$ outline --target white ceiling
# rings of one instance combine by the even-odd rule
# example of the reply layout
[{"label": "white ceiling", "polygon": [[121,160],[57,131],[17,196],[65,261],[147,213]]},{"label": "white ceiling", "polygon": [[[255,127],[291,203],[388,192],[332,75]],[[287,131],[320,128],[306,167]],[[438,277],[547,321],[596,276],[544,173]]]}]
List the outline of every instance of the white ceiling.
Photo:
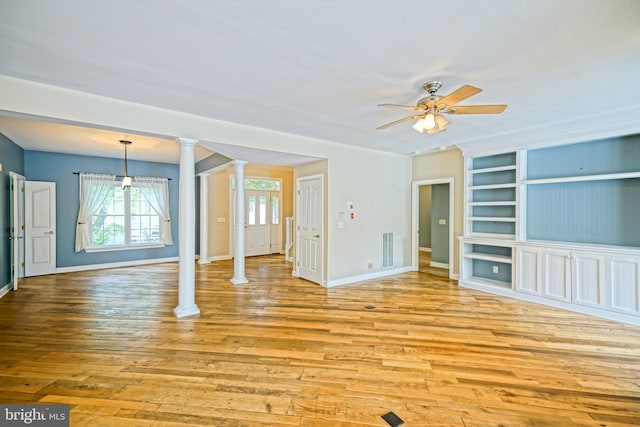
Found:
[{"label": "white ceiling", "polygon": [[[629,127],[610,118],[638,118],[640,91],[640,0],[459,0],[455,1],[327,0],[245,0],[241,1],[75,0],[0,0],[0,74],[118,99],[271,130],[407,155],[448,145],[483,144],[493,140],[540,140],[552,138],[560,129],[567,134],[607,121],[610,134],[625,134]],[[0,119],[0,131],[23,148],[117,157],[123,153],[118,139],[133,139],[131,158],[178,162],[176,142],[150,135],[142,136],[57,123],[35,123],[8,113]],[[437,135],[418,134],[406,123],[381,131],[374,128],[407,115],[404,111],[376,107],[381,103],[413,104],[424,95],[421,84],[434,79],[443,81],[442,95],[469,83],[485,90],[459,105],[505,103],[510,105],[502,115],[451,116],[450,129]],[[231,155],[249,157],[238,148],[226,147]],[[282,157],[281,164],[305,160]],[[201,147],[198,159],[210,154]],[[214,141],[224,150],[224,141]]]}]

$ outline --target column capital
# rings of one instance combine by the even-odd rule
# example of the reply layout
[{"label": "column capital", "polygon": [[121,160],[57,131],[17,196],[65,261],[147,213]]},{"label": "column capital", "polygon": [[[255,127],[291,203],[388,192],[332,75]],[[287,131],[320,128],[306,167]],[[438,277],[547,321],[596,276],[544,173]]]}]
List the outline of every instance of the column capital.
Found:
[{"label": "column capital", "polygon": [[191,138],[179,137],[176,139],[176,143],[178,143],[182,145],[192,145],[194,146],[198,144],[199,142],[199,140]]},{"label": "column capital", "polygon": [[239,160],[235,160],[231,162],[234,165],[239,166],[243,166],[247,164],[248,162],[249,161]]}]

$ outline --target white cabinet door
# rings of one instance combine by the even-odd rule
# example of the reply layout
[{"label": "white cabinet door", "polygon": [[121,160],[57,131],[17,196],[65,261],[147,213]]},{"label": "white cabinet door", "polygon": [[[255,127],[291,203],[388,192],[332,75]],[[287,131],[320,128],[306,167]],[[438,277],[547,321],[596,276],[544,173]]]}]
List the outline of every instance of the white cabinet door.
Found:
[{"label": "white cabinet door", "polygon": [[612,311],[634,315],[640,315],[640,260],[636,258],[616,256],[607,258],[607,288],[609,299],[609,306]]},{"label": "white cabinet door", "polygon": [[520,292],[538,295],[540,294],[540,274],[541,266],[540,261],[541,255],[539,251],[535,249],[523,248],[518,247],[516,250],[516,290]]},{"label": "white cabinet door", "polygon": [[570,254],[568,251],[556,250],[549,250],[545,248],[537,248],[522,247],[516,249],[516,268],[517,274],[516,287],[517,291],[530,294],[542,296],[561,301],[570,301],[571,297],[571,273]]},{"label": "white cabinet door", "polygon": [[543,296],[555,299],[561,301],[570,301],[571,297],[571,286],[572,282],[571,271],[571,264],[570,253],[567,251],[547,251],[543,252],[541,261],[542,267],[541,275],[542,279],[541,290]]},{"label": "white cabinet door", "polygon": [[572,252],[572,303],[599,308],[606,308],[608,300],[607,289],[605,282],[605,257],[601,255],[595,254],[576,252]]}]

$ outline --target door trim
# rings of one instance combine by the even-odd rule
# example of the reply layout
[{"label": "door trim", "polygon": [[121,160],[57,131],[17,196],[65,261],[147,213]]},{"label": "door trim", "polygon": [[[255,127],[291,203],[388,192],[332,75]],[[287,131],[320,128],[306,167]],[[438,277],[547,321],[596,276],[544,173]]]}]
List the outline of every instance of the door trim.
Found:
[{"label": "door trim", "polygon": [[10,204],[10,220],[11,258],[11,267],[9,288],[18,291],[19,279],[25,277],[24,270],[25,257],[24,246],[24,235],[25,213],[24,208],[25,186],[26,178],[18,173],[11,171],[10,174],[11,197]]},{"label": "door trim", "polygon": [[454,265],[454,226],[455,222],[454,211],[454,177],[444,177],[446,178],[412,181],[412,208],[411,212],[412,218],[412,262],[411,271],[418,271],[419,267],[419,201],[419,190],[420,186],[442,184],[449,184],[449,275],[450,280],[455,278]]}]

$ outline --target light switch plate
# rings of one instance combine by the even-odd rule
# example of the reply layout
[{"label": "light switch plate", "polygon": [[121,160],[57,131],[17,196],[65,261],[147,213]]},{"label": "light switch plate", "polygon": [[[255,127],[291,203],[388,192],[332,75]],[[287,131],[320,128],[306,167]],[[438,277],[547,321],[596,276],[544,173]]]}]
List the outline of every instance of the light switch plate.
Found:
[{"label": "light switch plate", "polygon": [[438,222],[439,225],[446,225],[447,221],[446,223],[446,219],[439,219]]}]

